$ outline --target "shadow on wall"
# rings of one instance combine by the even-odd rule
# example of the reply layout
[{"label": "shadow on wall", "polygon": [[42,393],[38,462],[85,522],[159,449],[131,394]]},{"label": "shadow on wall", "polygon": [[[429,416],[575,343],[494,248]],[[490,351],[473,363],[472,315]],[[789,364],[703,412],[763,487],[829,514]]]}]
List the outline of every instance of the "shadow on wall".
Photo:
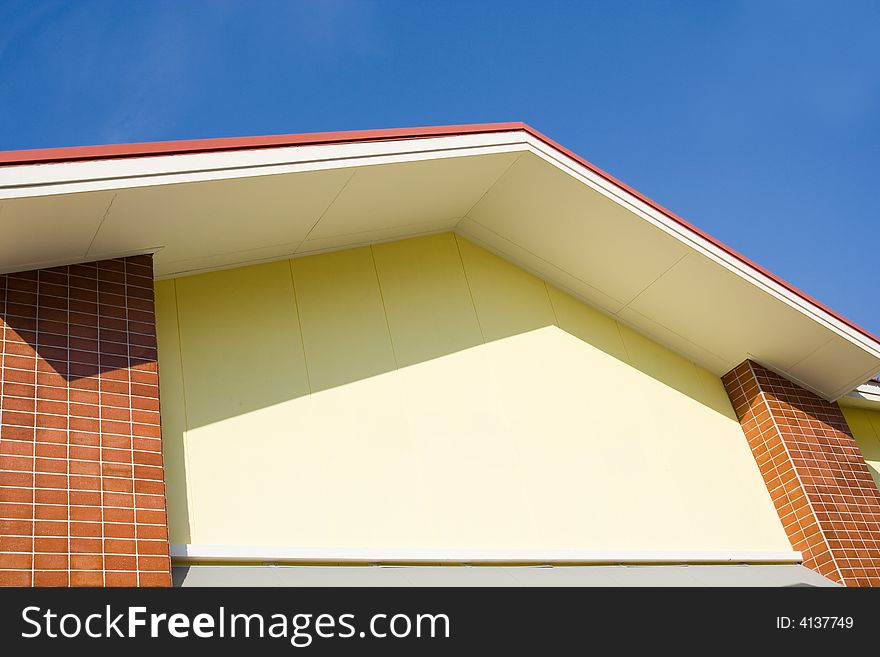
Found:
[{"label": "shadow on wall", "polygon": [[[588,391],[597,389],[597,379],[626,405],[632,391],[624,388],[637,370],[669,392],[732,420],[736,419],[719,378],[532,275],[452,233],[436,235],[158,282],[156,299],[166,470],[186,484],[185,434],[225,420],[308,396],[360,382],[378,381],[394,371],[419,386],[419,368],[430,362],[433,373],[452,372],[442,385],[457,386],[455,377],[467,376],[468,367],[492,368],[502,384],[516,385],[515,378],[540,391],[547,372],[560,370],[541,359],[566,358],[575,348],[598,355],[577,369],[565,389],[573,392],[570,404],[583,404]],[[170,510],[182,537],[186,509]],[[449,404],[435,378],[431,384],[438,386],[437,404]],[[383,391],[406,396],[408,389],[390,387]],[[542,352],[544,344],[561,346],[555,352]],[[517,345],[532,345],[531,351],[519,350]],[[169,504],[186,504],[186,500],[169,500]],[[338,413],[359,411],[336,407]],[[593,362],[602,364],[602,369],[590,369]]]},{"label": "shadow on wall", "polygon": [[34,271],[0,275],[0,285],[4,298],[0,306],[0,319],[6,328],[4,349],[5,381],[33,385],[36,371],[51,377],[45,380],[49,386],[52,374],[58,375],[57,385],[96,390],[87,380],[100,376],[110,379],[128,380],[127,369],[157,362],[153,324],[151,279],[127,271],[124,261],[115,260]]},{"label": "shadow on wall", "polygon": [[203,426],[275,404],[382,374],[544,327],[556,326],[600,351],[735,420],[717,377],[554,287],[452,233],[444,234],[158,282],[157,304],[158,326],[163,373],[162,390],[179,387],[185,402],[187,429]]},{"label": "shadow on wall", "polygon": [[[91,445],[133,446],[133,437],[147,435],[137,426],[139,422],[154,423],[158,406],[156,383],[157,359],[154,314],[152,256],[141,255],[0,276],[0,352],[3,407],[0,411],[0,439],[16,438],[42,442],[66,442]],[[103,430],[117,434],[111,442],[99,433]],[[134,421],[120,422],[120,416]]]}]

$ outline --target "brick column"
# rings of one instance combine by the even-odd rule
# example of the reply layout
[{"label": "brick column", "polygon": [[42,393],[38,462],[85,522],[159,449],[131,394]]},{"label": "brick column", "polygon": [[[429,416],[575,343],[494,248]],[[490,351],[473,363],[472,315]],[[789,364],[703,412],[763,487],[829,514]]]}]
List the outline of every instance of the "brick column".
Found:
[{"label": "brick column", "polygon": [[745,361],[722,378],[726,389],[792,546],[803,553],[804,565],[831,579],[848,586],[880,586],[880,493],[874,483],[858,446],[837,404],[828,402],[779,375],[750,361]]},{"label": "brick column", "polygon": [[0,585],[39,586],[164,586],[171,585],[161,447],[151,256],[138,256],[0,276],[0,479]]}]

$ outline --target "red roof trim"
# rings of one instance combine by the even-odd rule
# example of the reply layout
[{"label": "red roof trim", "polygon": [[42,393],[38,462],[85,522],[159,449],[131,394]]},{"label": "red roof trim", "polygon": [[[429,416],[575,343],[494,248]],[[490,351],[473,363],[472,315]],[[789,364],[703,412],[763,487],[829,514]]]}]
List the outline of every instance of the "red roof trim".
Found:
[{"label": "red roof trim", "polygon": [[0,152],[0,166],[14,166],[168,155],[189,154],[327,144],[354,143],[518,131],[523,131],[580,164],[619,188],[627,192],[747,266],[759,272],[808,303],[830,315],[873,341],[880,343],[880,339],[876,336],[723,243],[538,131],[522,122],[497,123],[354,131],[188,140],[9,151]]},{"label": "red roof trim", "polygon": [[24,150],[0,152],[0,166],[12,166],[153,156],[189,154],[327,144],[355,143],[474,134],[482,134],[522,130],[533,133],[532,129],[520,122],[499,123],[333,132],[171,141]]}]

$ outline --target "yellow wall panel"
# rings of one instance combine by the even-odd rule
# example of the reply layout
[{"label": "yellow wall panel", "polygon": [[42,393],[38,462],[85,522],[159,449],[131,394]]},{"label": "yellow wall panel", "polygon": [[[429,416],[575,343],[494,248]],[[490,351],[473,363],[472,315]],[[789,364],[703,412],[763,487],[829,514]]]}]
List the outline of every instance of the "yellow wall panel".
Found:
[{"label": "yellow wall panel", "polygon": [[548,291],[559,327],[563,330],[598,349],[622,361],[627,361],[627,354],[622,340],[617,322],[613,319],[553,286],[547,285]]},{"label": "yellow wall panel", "polygon": [[482,337],[453,233],[435,235],[375,245],[373,251],[398,365],[405,366],[458,351],[482,343]]},{"label": "yellow wall panel", "polygon": [[[726,414],[732,419],[736,419],[729,400],[720,380],[681,356],[624,325],[620,325],[620,333],[625,346],[629,363],[653,379],[675,389],[690,398],[709,405],[718,412]],[[707,384],[709,376],[714,381],[714,385]]]},{"label": "yellow wall panel", "polygon": [[[787,550],[791,549],[719,379],[558,290],[450,233],[175,280],[156,289],[162,329],[162,400],[177,409],[179,426],[185,401],[188,431],[164,426],[168,454],[184,453],[188,491],[177,483],[181,467],[171,466],[168,504],[189,511],[189,534],[174,525],[172,541],[210,544],[395,549]],[[173,292],[176,285],[183,367],[179,377],[164,362],[173,352]]]},{"label": "yellow wall panel", "polygon": [[176,279],[177,298],[188,423],[189,428],[212,423],[297,396],[308,394],[309,389],[289,262],[284,261]]},{"label": "yellow wall panel", "polygon": [[842,411],[849,426],[861,450],[876,485],[880,488],[880,412],[867,409],[841,406]]},{"label": "yellow wall panel", "polygon": [[554,324],[554,314],[544,281],[535,277],[497,256],[456,235],[457,242],[483,335],[486,340],[493,340],[519,334],[531,330]]},{"label": "yellow wall panel", "polygon": [[377,277],[370,247],[365,247],[327,254],[302,258],[291,261],[311,386],[313,392],[355,381],[394,369],[395,361]]},{"label": "yellow wall panel", "polygon": [[161,421],[164,470],[167,491],[174,491],[167,496],[167,511],[171,543],[189,543],[191,536],[190,526],[189,483],[187,478],[185,433],[187,429],[184,387],[178,329],[178,319],[176,305],[175,280],[166,280],[155,283],[155,294],[156,327],[159,359]]}]

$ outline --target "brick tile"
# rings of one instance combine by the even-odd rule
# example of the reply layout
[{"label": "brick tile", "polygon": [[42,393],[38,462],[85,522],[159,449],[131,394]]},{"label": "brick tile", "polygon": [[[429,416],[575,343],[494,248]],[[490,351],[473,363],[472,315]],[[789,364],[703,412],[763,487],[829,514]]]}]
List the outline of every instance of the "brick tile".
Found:
[{"label": "brick tile", "polygon": [[[148,255],[0,275],[0,427],[0,586],[169,586],[170,581],[159,410],[152,261]],[[867,577],[861,570],[852,577]]]},{"label": "brick tile", "polygon": [[838,406],[822,399],[780,376],[750,361],[746,361],[721,377],[784,528],[793,546],[804,554],[804,564],[823,575],[848,586],[877,585],[871,578],[880,574],[880,532],[869,528],[866,518],[880,518],[880,490],[875,486],[860,451]]}]

